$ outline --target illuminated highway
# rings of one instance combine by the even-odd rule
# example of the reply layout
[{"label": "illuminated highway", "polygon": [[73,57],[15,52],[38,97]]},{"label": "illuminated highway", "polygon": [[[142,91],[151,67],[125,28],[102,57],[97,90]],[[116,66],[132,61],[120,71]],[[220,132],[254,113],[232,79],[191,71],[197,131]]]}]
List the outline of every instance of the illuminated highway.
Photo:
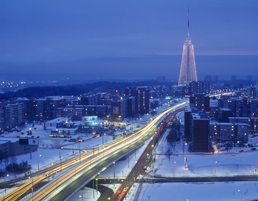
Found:
[{"label": "illuminated highway", "polygon": [[[96,175],[102,171],[108,166],[140,145],[154,134],[150,132],[168,113],[176,109],[183,107],[188,102],[183,102],[171,107],[158,115],[154,118],[144,127],[140,130],[124,138],[122,138],[107,145],[91,152],[83,153],[75,158],[68,161],[64,161],[61,168],[64,169],[73,166],[67,170],[63,170],[61,175],[57,176],[56,172],[60,171],[60,167],[55,167],[51,170],[46,173],[40,175],[36,177],[30,178],[28,182],[20,186],[5,196],[2,200],[17,200],[30,190],[32,192],[30,198],[27,200],[43,200],[45,197],[48,200],[64,200],[69,195],[85,184],[85,182],[89,181]],[[39,191],[33,192],[33,186],[41,182],[49,177],[51,175],[56,175],[56,178],[40,189]],[[69,185],[69,188],[66,187]]]}]

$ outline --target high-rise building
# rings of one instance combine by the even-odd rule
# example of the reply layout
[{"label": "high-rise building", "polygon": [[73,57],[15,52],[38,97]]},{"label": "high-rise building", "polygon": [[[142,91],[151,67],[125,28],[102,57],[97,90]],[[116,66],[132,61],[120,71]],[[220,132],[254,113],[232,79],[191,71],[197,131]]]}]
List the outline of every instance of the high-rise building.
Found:
[{"label": "high-rise building", "polygon": [[112,111],[111,114],[111,120],[114,121],[119,121],[119,122],[123,120],[125,116],[126,104],[126,100],[124,99],[119,99],[121,100],[112,101],[111,104]]},{"label": "high-rise building", "polygon": [[248,94],[250,98],[256,98],[256,88],[255,87],[251,87],[249,88],[248,89]]},{"label": "high-rise building", "polygon": [[192,113],[191,116],[191,128],[192,146],[192,151],[197,152],[205,152],[209,150],[208,138],[209,132],[209,119],[206,113],[204,112],[200,112],[196,113]]},{"label": "high-rise building", "polygon": [[209,127],[209,141],[221,141],[219,142],[226,141],[240,141],[247,142],[248,140],[248,133],[250,132],[249,125],[246,123],[230,123],[232,122],[227,123],[223,123],[214,121],[215,122],[210,122]]},{"label": "high-rise building", "polygon": [[192,106],[198,108],[200,110],[208,112],[210,109],[210,100],[209,96],[203,95],[205,94],[198,93],[194,94],[195,95],[189,97],[189,102],[190,106]]},{"label": "high-rise building", "polygon": [[137,87],[136,91],[135,92],[135,100],[136,112],[141,114],[145,114],[149,112],[150,108],[150,101],[149,103],[150,99],[150,93],[148,88],[146,87]]},{"label": "high-rise building", "polygon": [[190,96],[191,95],[193,95],[197,93],[209,94],[210,92],[210,82],[206,81],[202,82],[201,81],[197,82],[195,81],[193,81],[189,83]]},{"label": "high-rise building", "polygon": [[179,76],[178,85],[183,85],[188,83],[192,81],[198,81],[197,76],[195,58],[194,51],[194,47],[189,37],[189,9],[188,11],[188,37],[183,46],[182,58],[181,63],[180,72]]},{"label": "high-rise building", "polygon": [[135,112],[137,113],[144,114],[149,112],[150,108],[150,92],[148,88],[146,87],[130,87],[125,89],[125,95],[129,97],[135,97],[135,104],[134,102],[135,108]]}]

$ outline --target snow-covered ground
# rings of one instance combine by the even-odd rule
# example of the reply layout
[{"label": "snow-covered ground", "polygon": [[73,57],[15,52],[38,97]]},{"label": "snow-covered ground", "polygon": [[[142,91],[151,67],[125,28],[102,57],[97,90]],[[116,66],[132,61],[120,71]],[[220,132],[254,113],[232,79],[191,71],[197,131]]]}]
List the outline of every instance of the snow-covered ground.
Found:
[{"label": "snow-covered ground", "polygon": [[[258,182],[210,182],[208,183],[155,183],[143,184],[140,194],[137,200],[144,201],[206,201],[246,201],[257,200],[258,196]],[[139,185],[137,183],[134,189],[133,187],[133,191],[130,191],[125,200],[129,201],[133,201]]]},{"label": "snow-covered ground", "polygon": [[[203,153],[196,153],[188,152],[188,146],[183,142],[177,142],[175,148],[168,148],[170,147],[166,141],[167,132],[163,136],[158,145],[155,149],[152,154],[155,155],[156,160],[152,162],[152,166],[148,170],[150,174],[154,174],[163,176],[168,177],[175,177],[208,176],[223,176],[246,175],[254,175],[258,174],[258,150],[251,151],[251,147],[234,147],[228,151],[221,151],[217,154]],[[258,138],[251,138],[250,141],[254,144],[258,142]],[[158,155],[161,154],[166,154],[168,149],[170,149],[172,153],[170,156],[166,155]],[[176,116],[183,120],[182,111]],[[243,150],[243,153],[238,151]]]},{"label": "snow-covered ground", "polygon": [[71,199],[68,200],[70,201],[96,201],[100,196],[100,192],[99,192],[92,188],[84,187],[84,189],[82,189],[75,194]]},{"label": "snow-covered ground", "polygon": [[[201,153],[189,153],[187,144],[180,142],[176,143],[175,149],[170,149],[173,153],[170,157],[166,155],[159,155],[167,152],[169,146],[166,141],[166,133],[159,142],[158,146],[154,150],[152,154],[155,155],[155,161],[152,161],[151,165],[148,169],[150,176],[154,174],[166,177],[194,177],[217,176],[251,175],[258,175],[258,151],[251,151],[249,147],[234,147],[228,151],[221,151],[217,154]],[[135,200],[148,201],[153,201],[160,200],[164,201],[168,200],[185,201],[207,201],[205,200],[213,201],[222,200],[220,201],[251,200],[258,200],[258,182],[211,182],[209,183],[156,183],[142,184],[139,197]],[[130,191],[126,200],[134,200],[139,184],[136,184]],[[257,144],[258,142],[258,138],[250,138],[250,143]],[[183,114],[180,113],[177,115],[183,123]],[[238,151],[243,150],[243,152]]]}]

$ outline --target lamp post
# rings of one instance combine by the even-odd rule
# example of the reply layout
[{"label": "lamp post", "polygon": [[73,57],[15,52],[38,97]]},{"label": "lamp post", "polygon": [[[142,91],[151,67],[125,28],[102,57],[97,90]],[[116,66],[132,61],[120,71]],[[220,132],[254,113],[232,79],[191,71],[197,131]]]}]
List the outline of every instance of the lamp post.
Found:
[{"label": "lamp post", "polygon": [[93,182],[93,198],[95,198],[95,195],[94,190],[95,192],[94,183],[94,179],[92,180]]},{"label": "lamp post", "polygon": [[96,189],[98,195],[98,178],[96,178]]},{"label": "lamp post", "polygon": [[80,159],[80,163],[81,161],[81,153],[80,144],[80,140],[79,142],[79,149]]},{"label": "lamp post", "polygon": [[137,150],[135,147],[135,157],[136,159]]},{"label": "lamp post", "polygon": [[[136,176],[133,170],[133,184],[136,180]],[[138,161],[135,161],[135,166],[137,162]]]},{"label": "lamp post", "polygon": [[[151,168],[154,168],[155,158],[155,154],[156,156],[155,152],[155,148],[154,150],[155,145],[153,143],[152,145],[152,149],[153,149],[152,153],[151,164]],[[152,162],[152,160],[153,160],[153,161]]]},{"label": "lamp post", "polygon": [[241,193],[241,201],[242,201],[242,191],[240,190],[237,191]]},{"label": "lamp post", "polygon": [[175,171],[176,161],[174,161],[174,178],[175,176]]},{"label": "lamp post", "polygon": [[[7,174],[4,178],[4,182],[6,182],[6,181],[6,177],[10,176]],[[6,192],[6,183],[5,184],[5,194]]]},{"label": "lamp post", "polygon": [[34,192],[33,185],[33,178],[31,178],[31,184],[32,188],[31,186],[32,195],[32,197]]},{"label": "lamp post", "polygon": [[114,173],[113,171],[114,178],[114,188],[115,186],[115,161],[114,160],[113,165]]},{"label": "lamp post", "polygon": [[[77,170],[76,165],[75,166],[75,176],[77,174]],[[75,165],[77,163],[76,159],[74,163]]]},{"label": "lamp post", "polygon": [[215,177],[217,174],[217,165],[218,161],[215,161],[216,166],[215,167]]},{"label": "lamp post", "polygon": [[[59,149],[59,154],[60,166],[60,170],[62,170],[62,164],[61,153]],[[62,148],[62,147],[61,146],[61,148]]]},{"label": "lamp post", "polygon": [[33,196],[34,191],[33,188],[33,178],[29,176],[28,178],[31,179],[31,188],[32,198]]},{"label": "lamp post", "polygon": [[187,169],[187,159],[185,155],[184,157],[184,161],[185,169]]},{"label": "lamp post", "polygon": [[129,154],[127,158],[128,162],[128,169],[129,167]]},{"label": "lamp post", "polygon": [[104,145],[104,140],[105,142],[104,136],[106,135],[105,132],[102,136],[102,145]]},{"label": "lamp post", "polygon": [[40,154],[38,157],[38,171],[39,169],[39,159],[41,156]]},{"label": "lamp post", "polygon": [[82,195],[79,196],[81,199],[83,201],[83,192]]},{"label": "lamp post", "polygon": [[[54,179],[54,174],[51,175],[52,178],[52,181]],[[51,168],[54,164],[53,162],[51,163]],[[53,170],[50,171],[51,174],[53,172]],[[52,168],[51,169],[52,169]]]}]

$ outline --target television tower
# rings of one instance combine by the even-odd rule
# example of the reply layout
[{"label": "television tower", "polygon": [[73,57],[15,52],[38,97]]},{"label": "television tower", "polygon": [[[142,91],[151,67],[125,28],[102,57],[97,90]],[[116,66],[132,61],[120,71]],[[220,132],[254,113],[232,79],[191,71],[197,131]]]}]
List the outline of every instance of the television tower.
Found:
[{"label": "television tower", "polygon": [[197,78],[196,66],[195,62],[194,47],[189,37],[189,7],[188,9],[188,36],[183,46],[182,58],[181,63],[180,72],[178,81],[178,85],[182,85],[187,84],[192,81],[198,81]]}]

